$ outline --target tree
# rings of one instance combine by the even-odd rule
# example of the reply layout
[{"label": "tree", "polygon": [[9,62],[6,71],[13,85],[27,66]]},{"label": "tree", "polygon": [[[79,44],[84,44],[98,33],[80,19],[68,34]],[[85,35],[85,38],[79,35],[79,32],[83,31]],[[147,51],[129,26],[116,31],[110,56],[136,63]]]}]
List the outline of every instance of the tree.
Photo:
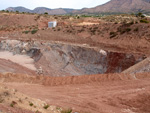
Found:
[{"label": "tree", "polygon": [[19,13],[19,11],[16,11],[16,13]]},{"label": "tree", "polygon": [[6,10],[7,13],[10,13],[8,12],[10,11]]},{"label": "tree", "polygon": [[47,12],[43,13],[47,15],[48,13]]},{"label": "tree", "polygon": [[136,15],[139,17],[143,16],[142,15],[142,13],[140,12]]}]

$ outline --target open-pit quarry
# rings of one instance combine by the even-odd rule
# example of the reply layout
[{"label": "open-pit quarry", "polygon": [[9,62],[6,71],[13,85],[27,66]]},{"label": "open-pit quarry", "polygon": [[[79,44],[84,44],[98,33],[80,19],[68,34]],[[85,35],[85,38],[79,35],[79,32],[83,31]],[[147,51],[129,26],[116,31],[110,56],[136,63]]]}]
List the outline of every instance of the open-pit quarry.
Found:
[{"label": "open-pit quarry", "polygon": [[7,71],[14,73],[21,71],[15,68],[14,69],[15,65],[19,65],[23,68],[30,70],[29,72],[33,72],[33,73],[51,76],[68,76],[75,75],[73,76],[82,75],[100,74],[113,73],[119,73],[125,70],[144,59],[144,55],[133,54],[125,53],[114,52],[101,49],[101,48],[91,47],[86,44],[70,44],[58,42],[34,41],[5,40],[1,40],[0,45],[0,59],[4,59],[5,63],[6,66],[7,64],[6,60],[7,61],[11,61],[8,63],[13,62],[12,63],[11,69],[9,65],[9,70],[5,70],[5,68],[8,69],[8,68],[1,66],[1,68],[0,72],[9,72]]},{"label": "open-pit quarry", "polygon": [[[40,99],[48,104],[57,106],[57,108],[72,109],[73,113],[79,112],[80,113],[129,113],[133,112],[144,113],[148,113],[149,111],[146,106],[143,105],[146,101],[149,106],[149,101],[147,102],[147,99],[150,93],[148,92],[149,86],[149,73],[141,74],[135,74],[141,72],[149,72],[149,58],[146,59],[146,55],[138,54],[124,53],[107,50],[104,50],[98,47],[91,47],[87,44],[72,44],[63,42],[55,41],[19,40],[1,40],[0,45],[0,66],[1,78],[0,82],[5,86],[16,89],[22,93],[32,97]],[[44,113],[48,113],[50,111],[41,111]],[[61,110],[55,110],[59,113]],[[143,99],[138,98],[142,96]],[[36,111],[30,109],[27,110]]]},{"label": "open-pit quarry", "polygon": [[[74,16],[56,16],[32,14],[6,13],[0,12],[0,113],[78,113],[150,113],[149,105],[150,106],[150,60],[149,54],[150,56],[150,23],[140,23],[140,18],[132,15],[125,15],[115,16],[115,15],[103,17],[83,17],[77,18]],[[57,28],[47,28],[47,22],[57,20],[58,24]]]}]

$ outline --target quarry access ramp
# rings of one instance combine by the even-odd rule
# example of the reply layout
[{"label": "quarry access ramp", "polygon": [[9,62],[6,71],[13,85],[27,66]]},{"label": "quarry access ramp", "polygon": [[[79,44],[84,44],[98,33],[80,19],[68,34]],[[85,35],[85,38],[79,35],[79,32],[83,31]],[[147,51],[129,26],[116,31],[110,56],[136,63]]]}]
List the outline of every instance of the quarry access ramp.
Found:
[{"label": "quarry access ramp", "polygon": [[150,57],[147,58],[140,62],[134,65],[122,72],[123,73],[128,73],[132,74],[137,73],[150,72]]}]

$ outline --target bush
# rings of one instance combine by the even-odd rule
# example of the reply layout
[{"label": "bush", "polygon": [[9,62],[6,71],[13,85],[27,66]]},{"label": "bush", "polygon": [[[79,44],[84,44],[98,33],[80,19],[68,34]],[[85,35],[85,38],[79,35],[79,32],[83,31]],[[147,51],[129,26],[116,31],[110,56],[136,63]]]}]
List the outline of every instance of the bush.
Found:
[{"label": "bush", "polygon": [[139,17],[143,16],[142,15],[142,13],[140,12],[136,15]]},{"label": "bush", "polygon": [[31,32],[31,34],[35,34],[38,30],[37,29],[33,29]]},{"label": "bush", "polygon": [[132,25],[135,23],[132,21],[127,24]]},{"label": "bush", "polygon": [[116,32],[115,32],[110,32],[110,38],[112,38],[118,35],[117,34]]},{"label": "bush", "polygon": [[134,29],[135,32],[139,31],[138,27]]},{"label": "bush", "polygon": [[27,34],[31,31],[23,31],[23,33]]},{"label": "bush", "polygon": [[48,15],[48,13],[46,11],[44,14]]},{"label": "bush", "polygon": [[131,31],[131,28],[126,28],[126,32],[127,32]]},{"label": "bush", "polygon": [[42,108],[47,109],[49,108],[49,105],[43,105],[45,106]]},{"label": "bush", "polygon": [[33,106],[33,103],[29,103],[30,106]]},{"label": "bush", "polygon": [[118,30],[119,33],[120,31],[120,34],[124,34],[125,33],[131,31],[131,28],[127,27],[123,28],[124,27],[119,27]]},{"label": "bush", "polygon": [[149,23],[149,21],[144,19],[140,20],[141,23]]},{"label": "bush", "polygon": [[15,104],[18,104],[14,101],[12,101],[10,105],[12,107],[14,107]]},{"label": "bush", "polygon": [[14,103],[13,105],[11,102],[10,107],[14,107]]},{"label": "bush", "polygon": [[20,11],[16,11],[17,15],[19,12]]},{"label": "bush", "polygon": [[72,113],[72,109],[67,109],[69,110],[62,110],[61,113]]}]

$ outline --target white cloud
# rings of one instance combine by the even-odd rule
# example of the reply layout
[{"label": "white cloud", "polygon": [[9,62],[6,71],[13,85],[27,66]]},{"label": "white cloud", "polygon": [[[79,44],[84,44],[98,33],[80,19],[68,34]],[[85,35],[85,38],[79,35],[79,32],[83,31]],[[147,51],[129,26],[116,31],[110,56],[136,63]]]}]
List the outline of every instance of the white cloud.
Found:
[{"label": "white cloud", "polygon": [[0,0],[0,9],[4,9],[8,7],[12,7],[21,6],[31,9],[34,9],[36,7],[41,7],[56,8],[71,8],[80,9],[86,7],[91,8],[89,7],[94,7],[101,4],[108,2],[110,0]]}]

